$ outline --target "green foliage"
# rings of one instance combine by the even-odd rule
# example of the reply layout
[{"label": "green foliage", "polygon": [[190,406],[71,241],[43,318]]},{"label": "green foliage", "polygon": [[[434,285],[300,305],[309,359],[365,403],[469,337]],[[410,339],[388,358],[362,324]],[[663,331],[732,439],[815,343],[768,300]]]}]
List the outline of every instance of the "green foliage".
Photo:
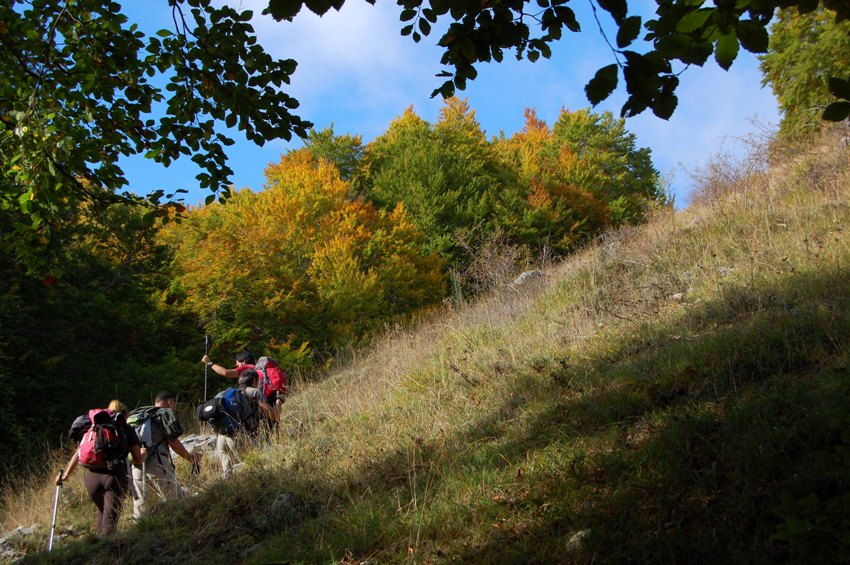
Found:
[{"label": "green foliage", "polygon": [[559,255],[568,252],[576,245],[610,225],[641,223],[651,207],[667,203],[648,149],[635,147],[635,135],[625,131],[624,119],[616,119],[608,112],[598,115],[586,110],[571,112],[563,110],[551,131],[531,110],[526,110],[526,127],[511,138],[497,141],[497,149],[501,157],[518,176],[525,188],[521,202],[514,202],[502,215],[515,237],[533,247],[539,246],[544,242]]},{"label": "green foliage", "polygon": [[469,258],[460,242],[470,232],[491,233],[498,224],[496,213],[510,174],[499,162],[466,101],[450,99],[443,108],[439,122],[432,126],[420,118],[410,109],[392,123],[386,132],[367,146],[368,196],[385,209],[392,209],[399,202],[403,203],[416,225],[425,235],[425,250],[439,254],[455,268]]},{"label": "green foliage", "polygon": [[[10,230],[3,232],[3,240],[32,271],[44,272],[54,267],[49,246],[67,210],[79,202],[142,202],[141,198],[120,190],[128,185],[119,161],[126,156],[141,155],[167,166],[178,158],[188,157],[199,166],[198,185],[211,191],[209,199],[228,197],[231,171],[226,164],[225,147],[234,143],[221,126],[236,127],[250,140],[260,144],[273,138],[306,135],[308,124],[290,113],[299,103],[278,89],[296,69],[294,60],[274,61],[257,43],[248,12],[240,13],[228,6],[216,7],[208,0],[183,0],[169,3],[176,28],[147,36],[127,20],[118,3],[86,0],[71,2],[13,0],[0,5],[0,73],[0,161],[0,209],[16,216]],[[147,198],[156,205],[165,192],[160,190]],[[165,108],[165,114],[158,118],[152,113],[156,106]]]},{"label": "green foliage", "polygon": [[[834,12],[821,7],[809,13],[801,13],[795,9],[780,10],[778,17],[771,27],[771,37],[768,52],[761,57],[761,69],[763,73],[763,84],[769,84],[776,96],[783,114],[781,129],[784,134],[810,133],[819,129],[821,115],[830,103],[834,104],[824,117],[836,121],[847,117],[846,108],[850,95],[845,81],[840,78],[850,75],[850,21],[836,22]],[[833,102],[834,97],[843,98],[844,102]]]},{"label": "green foliage", "polygon": [[[56,231],[55,261],[64,275],[39,279],[29,276],[7,247],[0,254],[0,394],[6,403],[0,419],[3,430],[0,445],[6,455],[1,473],[30,459],[44,456],[44,445],[55,446],[65,434],[73,418],[92,407],[105,406],[111,398],[118,398],[131,406],[149,402],[159,389],[167,389],[196,401],[203,382],[194,362],[202,350],[201,342],[192,350],[192,341],[198,339],[194,321],[169,306],[161,291],[168,282],[168,250],[155,242],[156,222],[142,207],[115,204],[103,207],[92,205],[80,206]],[[11,221],[7,212],[0,212],[0,225],[4,227]]]},{"label": "green foliage", "polygon": [[611,217],[615,226],[624,223],[635,224],[643,220],[647,203],[663,203],[665,197],[660,186],[658,173],[652,165],[650,148],[636,148],[636,136],[625,129],[625,119],[616,119],[609,111],[599,115],[586,110],[573,112],[563,111],[552,129],[553,141],[562,155],[566,149],[578,158],[581,168],[592,171],[590,178],[580,179],[563,178],[564,182],[577,184],[609,203],[618,202],[618,213]]},{"label": "green foliage", "polygon": [[332,163],[338,170],[342,179],[348,181],[353,181],[365,153],[365,149],[362,143],[362,136],[356,135],[335,136],[332,124],[331,126],[320,131],[310,130],[304,145],[315,157],[324,159]]}]

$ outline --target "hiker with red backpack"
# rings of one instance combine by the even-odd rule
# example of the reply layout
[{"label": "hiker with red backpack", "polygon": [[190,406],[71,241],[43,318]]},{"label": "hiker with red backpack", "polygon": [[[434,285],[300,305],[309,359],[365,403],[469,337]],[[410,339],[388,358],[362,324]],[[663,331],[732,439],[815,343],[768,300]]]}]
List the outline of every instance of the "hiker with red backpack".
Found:
[{"label": "hiker with red backpack", "polygon": [[143,461],[132,470],[134,493],[133,503],[134,507],[133,516],[137,520],[146,513],[148,500],[153,493],[161,500],[181,498],[184,492],[176,477],[175,466],[171,456],[171,450],[193,464],[193,470],[198,466],[201,456],[200,452],[189,452],[179,438],[183,433],[183,428],[174,411],[176,400],[172,393],[162,392],[155,397],[154,405],[138,408],[131,412],[128,421],[137,433],[142,447]]},{"label": "hiker with red backpack", "polygon": [[286,376],[284,372],[279,366],[275,359],[267,356],[260,357],[255,363],[254,358],[250,351],[244,350],[235,355],[235,368],[229,369],[213,362],[208,354],[204,354],[201,361],[219,375],[226,378],[238,378],[246,369],[254,369],[259,375],[258,387],[262,390],[266,401],[273,409],[275,416],[269,418],[269,423],[273,424],[279,420],[279,415],[287,393]]},{"label": "hiker with red backpack", "polygon": [[143,460],[139,438],[132,427],[128,425],[123,412],[107,409],[92,409],[86,414],[77,418],[72,425],[69,434],[72,440],[79,442],[79,446],[69,461],[65,469],[59,473],[55,482],[58,487],[67,480],[78,464],[86,468],[84,480],[87,493],[97,507],[96,526],[96,536],[101,537],[114,533],[128,486],[127,456],[131,455],[135,464],[140,465]]}]

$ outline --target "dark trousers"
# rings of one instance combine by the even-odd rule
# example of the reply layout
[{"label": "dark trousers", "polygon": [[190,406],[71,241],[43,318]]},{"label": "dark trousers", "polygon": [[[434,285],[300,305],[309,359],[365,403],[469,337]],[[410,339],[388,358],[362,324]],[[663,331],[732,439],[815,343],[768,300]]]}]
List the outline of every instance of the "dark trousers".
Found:
[{"label": "dark trousers", "polygon": [[126,469],[115,469],[114,473],[98,472],[90,470],[86,472],[84,481],[89,496],[97,507],[96,528],[96,534],[100,537],[108,535],[115,531],[118,520],[128,486],[128,479]]}]

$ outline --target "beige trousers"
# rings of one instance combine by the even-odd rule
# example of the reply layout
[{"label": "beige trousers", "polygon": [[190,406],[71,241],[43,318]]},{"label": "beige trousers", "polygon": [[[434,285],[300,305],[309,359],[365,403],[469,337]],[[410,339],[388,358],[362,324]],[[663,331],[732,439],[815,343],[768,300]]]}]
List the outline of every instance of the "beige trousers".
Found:
[{"label": "beige trousers", "polygon": [[174,466],[170,459],[163,458],[161,465],[155,454],[147,460],[144,469],[133,466],[132,470],[133,480],[133,518],[138,519],[147,512],[149,502],[155,497],[162,501],[184,497],[184,492],[176,478]]}]

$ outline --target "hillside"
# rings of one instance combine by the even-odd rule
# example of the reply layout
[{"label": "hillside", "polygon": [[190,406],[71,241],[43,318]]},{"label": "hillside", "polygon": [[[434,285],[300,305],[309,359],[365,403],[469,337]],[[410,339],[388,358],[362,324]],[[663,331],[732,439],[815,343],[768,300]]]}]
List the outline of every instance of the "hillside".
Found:
[{"label": "hillside", "polygon": [[[200,494],[165,506],[132,528],[128,523],[116,537],[99,543],[78,534],[63,537],[49,556],[44,553],[54,490],[43,475],[39,486],[5,493],[6,529],[35,522],[42,524],[23,562],[90,563],[235,563],[423,563],[457,561],[482,563],[759,562],[846,562],[850,557],[850,202],[847,138],[835,133],[813,148],[773,148],[768,157],[758,157],[702,186],[700,202],[681,212],[660,212],[645,225],[610,233],[531,284],[506,289],[473,305],[444,311],[410,329],[396,328],[320,383],[300,384],[285,406],[285,433],[248,455],[241,471],[228,482],[217,478],[212,460],[192,486]],[[77,481],[62,491],[59,530],[85,531],[93,511]]]}]

